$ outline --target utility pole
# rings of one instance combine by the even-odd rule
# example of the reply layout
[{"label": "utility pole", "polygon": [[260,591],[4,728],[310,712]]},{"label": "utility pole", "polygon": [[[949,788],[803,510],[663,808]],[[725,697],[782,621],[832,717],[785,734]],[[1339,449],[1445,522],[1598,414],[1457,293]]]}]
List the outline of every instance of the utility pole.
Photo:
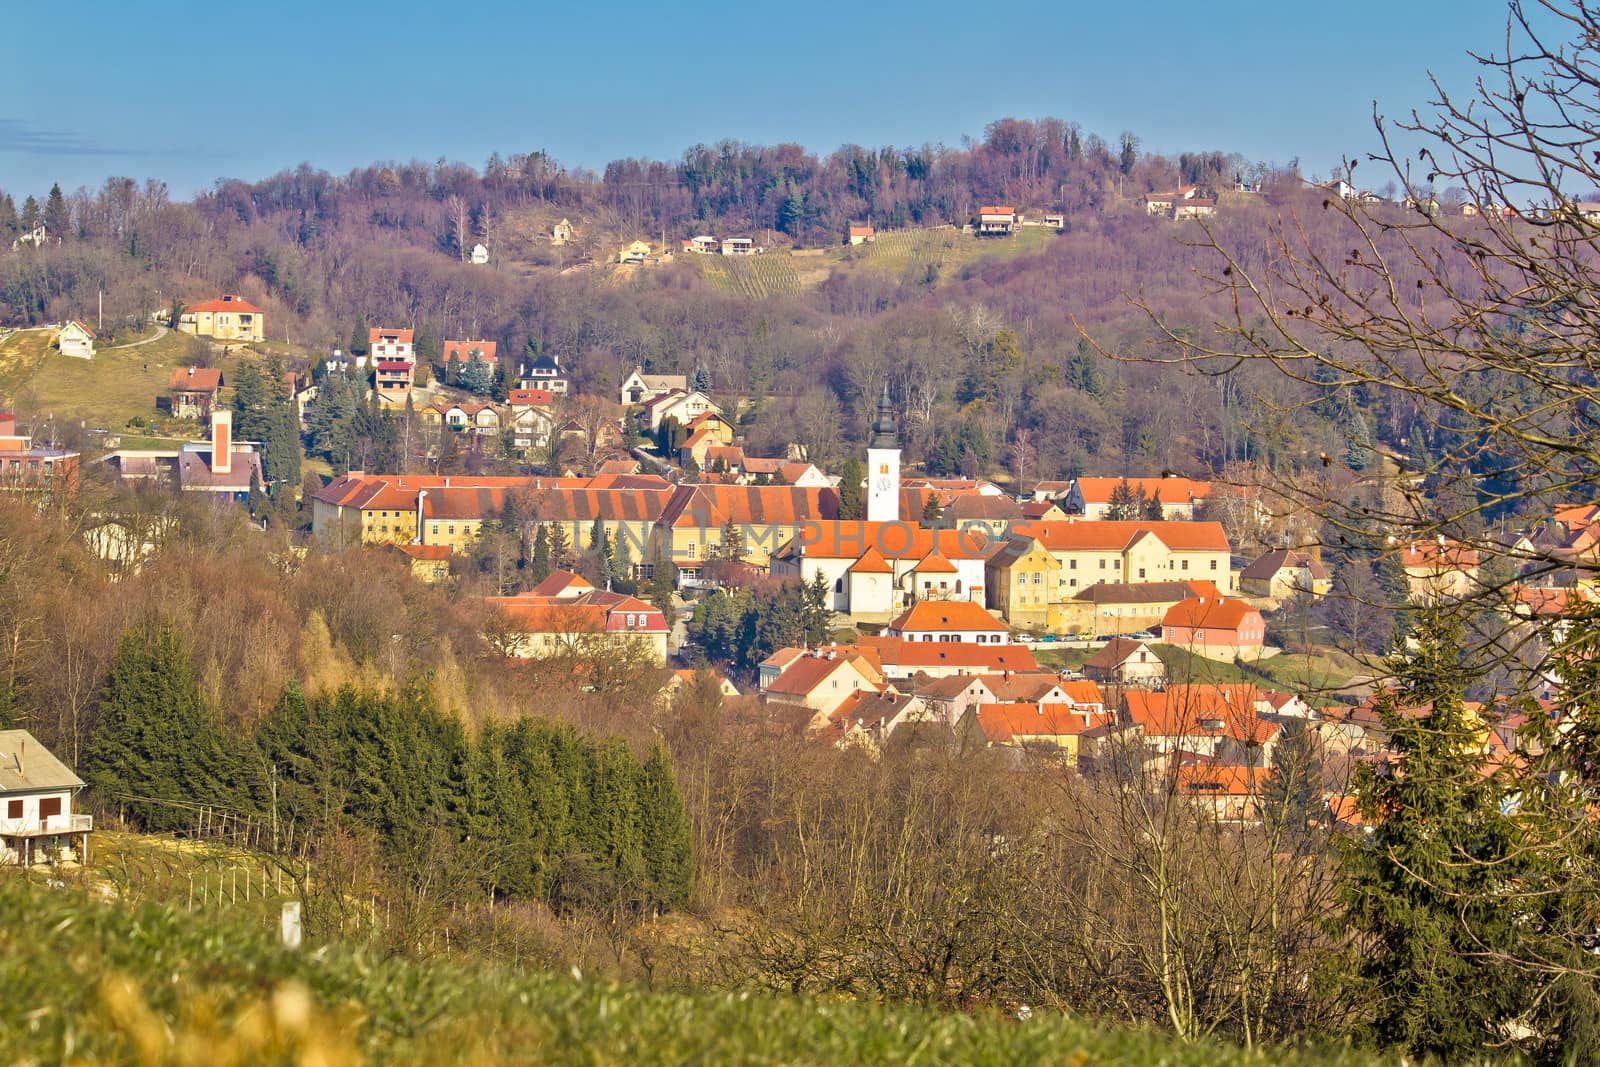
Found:
[{"label": "utility pole", "polygon": [[103,287],[98,290],[98,302],[97,325],[97,330],[103,330]]}]

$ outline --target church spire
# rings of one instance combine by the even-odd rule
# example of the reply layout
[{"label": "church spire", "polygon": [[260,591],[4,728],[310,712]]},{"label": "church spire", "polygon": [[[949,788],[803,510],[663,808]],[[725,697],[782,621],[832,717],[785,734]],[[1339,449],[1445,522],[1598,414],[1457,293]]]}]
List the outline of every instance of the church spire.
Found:
[{"label": "church spire", "polygon": [[872,436],[868,446],[873,449],[896,449],[900,447],[897,434],[897,424],[891,403],[888,385],[885,381],[878,407],[878,415],[872,426]]}]

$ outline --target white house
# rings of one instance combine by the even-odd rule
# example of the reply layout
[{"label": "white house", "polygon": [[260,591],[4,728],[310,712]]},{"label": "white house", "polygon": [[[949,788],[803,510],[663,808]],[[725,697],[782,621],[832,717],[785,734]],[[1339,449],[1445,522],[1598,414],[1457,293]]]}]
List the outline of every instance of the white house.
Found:
[{"label": "white house", "polygon": [[470,254],[470,262],[475,265],[486,265],[489,261],[489,252],[486,246],[481,243],[477,243],[473,247]]},{"label": "white house", "polygon": [[888,623],[883,636],[915,642],[940,642],[990,644],[1005,644],[1010,642],[1010,630],[1007,624],[978,604],[970,601],[919,601]]},{"label": "white house", "polygon": [[646,422],[651,433],[655,433],[666,418],[676,418],[680,424],[686,425],[694,418],[708,411],[721,415],[722,409],[705,394],[697,390],[686,392],[675,390],[645,403],[642,417]]},{"label": "white house", "polygon": [[87,860],[89,834],[92,830],[92,816],[72,813],[72,799],[85,783],[25,730],[0,731],[0,865],[33,863],[58,860]]},{"label": "white house", "polygon": [[13,240],[11,248],[15,251],[19,249],[24,245],[35,247],[42,247],[49,241],[49,235],[45,224],[41,221]]},{"label": "white house", "polygon": [[636,365],[634,369],[621,384],[619,402],[625,406],[646,403],[658,397],[674,391],[688,392],[687,375],[664,375],[644,374],[641,367]]},{"label": "white house", "polygon": [[721,254],[725,256],[742,255],[749,255],[754,253],[755,249],[753,239],[748,237],[730,237],[722,240],[720,248]]},{"label": "white house", "polygon": [[93,359],[95,334],[87,325],[75,319],[64,324],[57,335],[57,346],[62,355],[85,359]]}]

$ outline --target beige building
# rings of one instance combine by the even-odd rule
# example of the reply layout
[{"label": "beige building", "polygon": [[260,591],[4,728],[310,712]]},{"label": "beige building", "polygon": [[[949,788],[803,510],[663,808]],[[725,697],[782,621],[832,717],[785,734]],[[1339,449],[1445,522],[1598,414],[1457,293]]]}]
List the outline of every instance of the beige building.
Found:
[{"label": "beige building", "polygon": [[209,337],[221,341],[259,342],[266,339],[264,312],[237,295],[225,294],[219,298],[186,308],[181,313],[178,326],[179,331]]}]

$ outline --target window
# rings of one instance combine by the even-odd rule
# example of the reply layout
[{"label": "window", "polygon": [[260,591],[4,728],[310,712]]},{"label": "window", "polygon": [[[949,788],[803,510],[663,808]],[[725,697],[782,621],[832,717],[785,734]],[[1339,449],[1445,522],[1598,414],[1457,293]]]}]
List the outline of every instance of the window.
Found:
[{"label": "window", "polygon": [[1146,576],[1146,568],[1141,567],[1138,571],[1138,575],[1140,579],[1144,579]]},{"label": "window", "polygon": [[838,593],[842,592],[844,587],[844,579],[842,576],[834,582],[834,591]]},{"label": "window", "polygon": [[1186,571],[1189,569],[1189,561],[1186,559],[1181,562],[1181,570]]},{"label": "window", "polygon": [[1113,569],[1120,570],[1121,559],[1117,559],[1113,561]]},{"label": "window", "polygon": [[1217,565],[1217,561],[1214,559],[1210,561],[1210,570],[1215,571],[1218,569]]},{"label": "window", "polygon": [[1039,586],[1042,582],[1043,573],[1035,572],[1032,577],[1032,584]]},{"label": "window", "polygon": [[39,799],[39,817],[41,821],[50,817],[59,816],[62,812],[62,797],[48,797]]},{"label": "window", "polygon": [[7,819],[23,819],[23,801],[19,799],[8,801],[7,808]]},{"label": "window", "polygon": [[1076,578],[1070,580],[1069,587],[1076,589],[1078,584]]},{"label": "window", "polygon": [[637,616],[631,613],[626,616],[626,626],[633,629],[636,625]]},{"label": "window", "polygon": [[1075,557],[1069,561],[1069,570],[1076,570],[1078,561]]},{"label": "window", "polygon": [[697,542],[691,541],[687,545],[687,554],[689,559],[698,559],[698,546]]}]

